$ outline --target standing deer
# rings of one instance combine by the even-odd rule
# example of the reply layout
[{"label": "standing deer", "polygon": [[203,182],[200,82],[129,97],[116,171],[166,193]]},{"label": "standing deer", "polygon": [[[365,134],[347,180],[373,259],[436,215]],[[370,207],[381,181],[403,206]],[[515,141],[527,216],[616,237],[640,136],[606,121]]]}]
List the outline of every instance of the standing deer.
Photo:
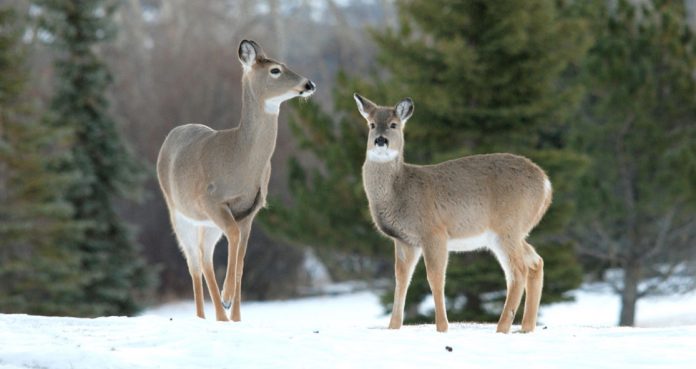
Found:
[{"label": "standing deer", "polygon": [[522,332],[534,331],[543,283],[543,260],[525,240],[529,233],[538,223],[550,205],[552,196],[551,185],[543,170],[526,158],[510,154],[473,155],[433,165],[420,166],[403,163],[403,128],[415,109],[412,100],[406,98],[393,107],[378,106],[364,97],[354,94],[358,109],[369,125],[366,159],[363,168],[363,182],[373,220],[377,228],[395,242],[395,273],[396,281],[393,307],[389,329],[399,329],[402,324],[406,293],[415,267],[422,253],[424,258],[428,280],[434,299],[437,332],[446,332],[448,328],[444,297],[445,275],[449,251],[469,251],[485,247],[492,251],[502,266],[507,281],[507,296],[497,327],[497,332],[509,332],[524,290],[526,294]]},{"label": "standing deer", "polygon": [[[241,318],[240,311],[241,284],[246,250],[252,221],[257,213],[265,204],[271,169],[271,159],[276,143],[278,114],[281,102],[299,96],[308,98],[315,90],[314,83],[292,71],[280,62],[267,58],[260,46],[252,41],[243,40],[239,46],[238,55],[243,68],[242,87],[243,100],[240,123],[237,127],[218,131],[201,124],[188,124],[174,128],[165,139],[158,156],[157,171],[159,182],[167,204],[173,228],[187,262],[192,281],[197,315],[204,319],[202,275],[205,279],[215,310],[217,320],[228,321],[225,309],[233,304],[231,319],[238,322]],[[228,241],[228,264],[221,297],[215,277],[213,266],[213,254],[215,246],[223,233]]]}]

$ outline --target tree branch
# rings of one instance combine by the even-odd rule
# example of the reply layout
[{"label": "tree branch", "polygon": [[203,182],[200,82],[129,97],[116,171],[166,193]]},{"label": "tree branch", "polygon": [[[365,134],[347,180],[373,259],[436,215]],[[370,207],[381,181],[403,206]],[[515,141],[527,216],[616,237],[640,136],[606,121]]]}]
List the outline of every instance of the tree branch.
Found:
[{"label": "tree branch", "polygon": [[646,296],[657,291],[659,287],[664,285],[664,282],[668,280],[674,273],[677,267],[677,266],[681,264],[680,262],[675,262],[670,264],[668,269],[664,272],[658,270],[654,270],[657,280],[649,285],[642,291],[638,291],[638,299]]},{"label": "tree branch", "polygon": [[662,220],[661,225],[659,230],[654,244],[652,248],[643,254],[639,259],[642,260],[647,260],[653,257],[659,253],[664,247],[666,243],[667,238],[672,225],[673,219],[676,212],[676,205],[669,210]]}]

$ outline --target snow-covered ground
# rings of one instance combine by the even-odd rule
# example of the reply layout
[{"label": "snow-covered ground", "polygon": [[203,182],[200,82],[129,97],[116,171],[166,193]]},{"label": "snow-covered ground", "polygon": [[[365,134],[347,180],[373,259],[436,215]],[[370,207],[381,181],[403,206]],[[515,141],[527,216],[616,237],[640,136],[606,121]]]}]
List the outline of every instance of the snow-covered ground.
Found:
[{"label": "snow-covered ground", "polygon": [[[577,292],[578,302],[560,304],[545,308],[540,319],[543,325],[533,334],[495,334],[492,324],[451,323],[448,334],[437,333],[433,325],[407,326],[397,331],[384,329],[388,322],[374,294],[366,292],[330,297],[312,298],[282,302],[242,303],[243,323],[222,323],[194,318],[192,302],[170,304],[153,309],[138,318],[110,317],[94,319],[54,318],[19,315],[0,315],[0,368],[245,368],[507,368],[512,366],[526,368],[693,368],[696,360],[696,294],[647,300],[638,307],[638,323],[649,328],[613,328],[617,314],[616,298],[601,292]],[[212,316],[212,309],[208,305],[208,315]]]}]

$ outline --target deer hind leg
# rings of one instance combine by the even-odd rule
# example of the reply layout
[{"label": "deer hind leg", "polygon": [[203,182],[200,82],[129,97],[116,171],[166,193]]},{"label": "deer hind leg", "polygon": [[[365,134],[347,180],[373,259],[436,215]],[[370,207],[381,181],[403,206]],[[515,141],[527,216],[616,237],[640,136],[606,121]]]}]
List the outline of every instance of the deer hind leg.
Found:
[{"label": "deer hind leg", "polygon": [[221,234],[219,230],[212,228],[204,227],[200,227],[198,233],[198,245],[202,255],[203,267],[203,272],[205,279],[216,313],[216,319],[219,321],[229,321],[221,302],[220,293],[216,279],[214,270],[213,259],[215,245]]},{"label": "deer hind leg", "polygon": [[193,290],[196,309],[196,315],[201,318],[205,318],[203,289],[202,280],[202,254],[197,246],[197,234],[198,230],[196,226],[191,224],[181,217],[177,216],[173,216],[171,221],[178,241],[187,263],[188,269],[192,279]]},{"label": "deer hind leg", "polygon": [[527,269],[525,265],[520,251],[521,245],[519,240],[513,240],[508,237],[504,238],[497,237],[497,238],[490,247],[501,265],[505,273],[507,288],[507,293],[505,302],[498,322],[496,331],[500,333],[508,333],[513,322],[521,301],[527,274]]},{"label": "deer hind leg", "polygon": [[446,240],[443,238],[433,237],[423,248],[423,255],[427,274],[427,278],[433,295],[435,306],[435,312],[436,328],[438,332],[446,332],[448,329],[448,322],[445,303],[444,289],[445,285],[445,276],[448,260],[448,251],[446,245]]},{"label": "deer hind leg", "polygon": [[420,257],[422,252],[421,248],[409,246],[399,241],[395,241],[395,286],[394,299],[389,329],[398,329],[402,326],[406,295],[416,265]]},{"label": "deer hind leg", "polygon": [[251,221],[248,221],[240,225],[240,239],[237,257],[235,279],[235,288],[234,299],[232,307],[232,313],[231,317],[233,321],[241,321],[241,313],[240,309],[241,301],[241,290],[245,256],[250,232],[251,230]]},{"label": "deer hind leg", "polygon": [[524,259],[528,272],[526,280],[526,290],[525,303],[521,331],[524,332],[531,332],[535,329],[538,312],[543,286],[543,259],[537,254],[532,245],[523,240],[525,252],[525,257]]}]

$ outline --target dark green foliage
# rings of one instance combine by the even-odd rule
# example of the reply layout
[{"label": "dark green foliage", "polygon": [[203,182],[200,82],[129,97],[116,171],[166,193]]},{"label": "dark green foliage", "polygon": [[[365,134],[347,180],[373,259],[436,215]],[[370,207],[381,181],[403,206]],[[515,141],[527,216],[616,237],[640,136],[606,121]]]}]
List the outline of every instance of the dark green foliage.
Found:
[{"label": "dark green foliage", "polygon": [[[473,153],[504,151],[527,155],[546,169],[554,183],[555,197],[553,206],[531,240],[546,260],[546,275],[557,279],[548,283],[544,296],[544,302],[559,301],[563,292],[578,286],[581,276],[571,245],[558,241],[557,232],[567,225],[574,208],[571,194],[574,183],[585,164],[584,158],[566,148],[567,117],[576,110],[582,91],[575,82],[575,65],[589,45],[584,23],[572,14],[574,9],[564,7],[559,10],[553,1],[477,1],[459,2],[422,0],[399,2],[400,28],[375,35],[380,51],[380,65],[387,69],[388,81],[375,78],[372,84],[341,78],[335,96],[335,114],[322,114],[314,104],[296,105],[294,125],[304,148],[314,154],[321,164],[317,169],[304,169],[294,161],[291,176],[293,203],[289,208],[275,204],[265,219],[267,228],[293,241],[309,244],[326,251],[377,254],[390,259],[393,252],[389,241],[376,238],[370,219],[360,177],[360,168],[364,159],[366,128],[350,95],[354,90],[381,104],[392,104],[409,95],[415,102],[415,114],[406,128],[405,160],[417,163],[430,163]],[[496,319],[505,287],[503,274],[494,257],[486,253],[451,256],[446,291],[451,319]],[[413,308],[430,292],[421,264],[408,294],[407,317],[414,318]],[[385,270],[391,275],[391,265]]]},{"label": "dark green foliage", "polygon": [[[589,45],[585,22],[575,15],[576,9],[545,0],[475,1],[462,2],[413,0],[400,2],[401,28],[377,36],[382,64],[390,67],[392,80],[387,97],[393,102],[407,94],[416,101],[416,111],[406,130],[406,159],[422,163],[435,162],[472,153],[511,152],[527,156],[547,171],[554,187],[554,202],[541,224],[533,232],[530,241],[545,260],[546,284],[542,302],[562,301],[564,292],[577,287],[581,280],[581,271],[575,259],[572,245],[558,241],[559,232],[567,225],[574,210],[573,188],[575,182],[585,165],[585,158],[567,149],[568,118],[576,109],[583,92],[576,82],[576,65]],[[503,273],[494,257],[488,253],[451,255],[446,288],[449,315],[452,320],[496,320],[502,307],[505,287]],[[423,266],[419,265],[408,296],[412,307],[430,293]],[[414,310],[409,311],[406,319],[413,318]]]},{"label": "dark green foliage", "polygon": [[366,131],[354,106],[352,95],[354,82],[349,81],[344,75],[340,75],[337,82],[338,87],[335,91],[336,105],[344,114],[339,118],[322,111],[318,105],[310,101],[292,103],[293,111],[290,124],[294,134],[298,139],[301,148],[310,152],[321,161],[321,165],[311,169],[304,169],[295,157],[290,159],[289,185],[293,198],[291,206],[284,206],[277,200],[271,200],[268,210],[261,213],[260,220],[265,229],[274,235],[295,243],[314,246],[319,256],[329,264],[335,277],[353,276],[371,272],[365,264],[366,259],[388,255],[388,244],[375,230],[372,224],[362,184],[361,169],[364,158],[364,143],[366,139]]},{"label": "dark green foliage", "polygon": [[13,10],[7,8],[0,10],[0,281],[0,312],[12,313],[18,312],[51,315],[64,315],[72,313],[83,297],[80,270],[81,255],[77,250],[66,247],[56,247],[55,239],[69,239],[80,232],[79,223],[72,221],[73,207],[61,197],[73,178],[73,173],[58,173],[47,170],[55,158],[65,154],[67,142],[65,132],[47,126],[37,119],[22,95],[25,82],[26,72],[23,68],[24,54],[19,42],[23,24]]},{"label": "dark green foliage", "polygon": [[[696,43],[685,22],[684,4],[679,1],[654,1],[652,7],[638,7],[626,1],[619,1],[617,6],[604,11],[597,19],[597,41],[587,57],[585,79],[589,94],[584,106],[584,115],[574,131],[574,145],[594,159],[582,179],[579,191],[579,216],[574,228],[583,252],[608,266],[621,268],[625,271],[623,280],[617,282],[617,291],[622,297],[621,325],[634,324],[635,301],[643,296],[672,286],[663,282],[676,270],[673,266],[681,264],[680,272],[693,273],[683,262],[693,259],[696,254],[695,208],[696,202],[696,98]],[[647,282],[639,289],[639,281]]]},{"label": "dark green foliage", "polygon": [[54,169],[60,173],[79,172],[79,181],[72,182],[65,196],[74,208],[74,219],[86,225],[77,241],[67,240],[59,242],[65,247],[76,248],[82,253],[81,272],[84,279],[84,304],[90,308],[80,315],[134,314],[138,309],[142,295],[152,284],[152,276],[139,252],[139,245],[134,241],[132,232],[115,210],[116,200],[123,198],[135,198],[139,195],[143,171],[125,147],[113,121],[109,116],[106,90],[112,80],[109,72],[94,50],[97,46],[111,37],[113,32],[110,20],[115,2],[107,1],[52,0],[35,2],[42,8],[41,26],[51,37],[50,41],[56,51],[54,92],[50,108],[49,123],[52,127],[68,130],[72,135],[70,156],[59,162]]},{"label": "dark green foliage", "polygon": [[[546,282],[552,276],[561,278],[547,284],[542,298],[545,303],[563,299],[562,293],[579,285],[581,273],[570,245],[555,241],[559,231],[567,224],[574,209],[572,194],[575,180],[584,166],[586,159],[567,149],[566,137],[568,117],[574,112],[583,91],[574,82],[574,68],[588,45],[584,22],[570,14],[571,8],[557,8],[554,1],[473,1],[457,3],[442,1],[407,1],[400,3],[402,21],[400,30],[376,36],[382,51],[382,64],[390,66],[394,83],[389,90],[389,99],[396,101],[404,92],[415,99],[416,111],[407,129],[406,160],[427,163],[473,153],[505,151],[528,156],[546,170],[554,186],[554,204],[530,239],[546,262]],[[449,314],[452,320],[496,320],[502,305],[505,287],[502,270],[489,252],[465,255],[451,255],[446,290]],[[430,293],[423,267],[419,265],[407,297],[413,305]]]}]

